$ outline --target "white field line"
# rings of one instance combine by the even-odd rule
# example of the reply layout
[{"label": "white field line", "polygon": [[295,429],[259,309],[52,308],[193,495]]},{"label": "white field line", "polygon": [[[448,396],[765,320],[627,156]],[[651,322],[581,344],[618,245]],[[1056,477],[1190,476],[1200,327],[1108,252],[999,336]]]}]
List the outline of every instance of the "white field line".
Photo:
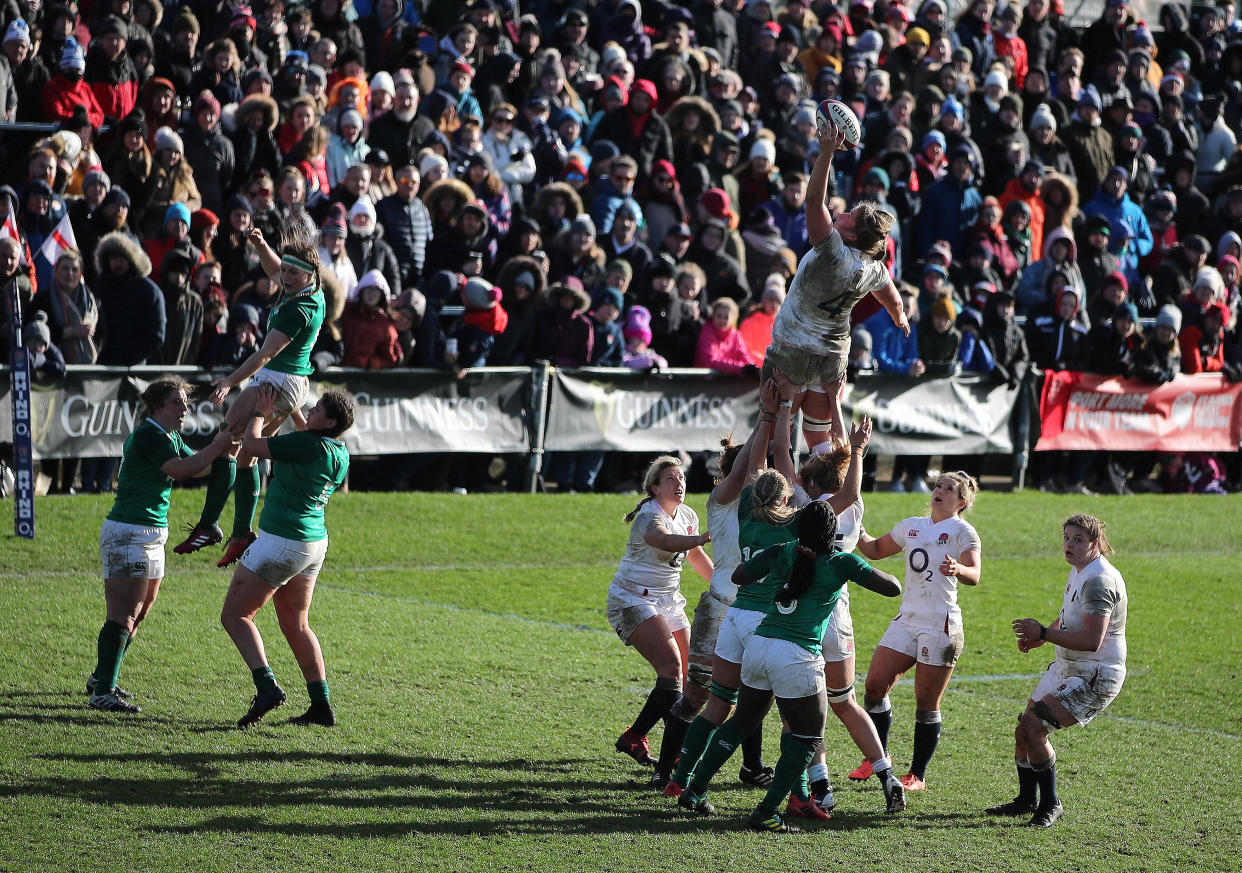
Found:
[{"label": "white field line", "polygon": [[[534,570],[558,568],[594,569],[601,568],[615,569],[617,562],[613,560],[594,562],[539,562],[505,563],[419,564],[413,560],[407,564],[393,564],[369,566],[341,567],[328,563],[328,573],[359,574],[363,573],[417,571],[445,572],[491,570]],[[1042,558],[1051,560],[1046,552],[1035,554],[1005,554],[987,553],[987,561],[1022,561],[1037,560]],[[72,570],[44,571],[39,574],[39,578],[83,577],[98,578],[98,570],[94,568],[87,571]],[[1161,550],[1144,552],[1126,552],[1127,556],[1137,558],[1165,558],[1185,555],[1184,551]],[[1214,556],[1237,555],[1241,550],[1232,549],[1228,550],[1197,550],[1195,555]],[[30,578],[30,572],[0,572],[0,581]],[[171,562],[168,566],[174,576],[178,571],[177,562]]]}]

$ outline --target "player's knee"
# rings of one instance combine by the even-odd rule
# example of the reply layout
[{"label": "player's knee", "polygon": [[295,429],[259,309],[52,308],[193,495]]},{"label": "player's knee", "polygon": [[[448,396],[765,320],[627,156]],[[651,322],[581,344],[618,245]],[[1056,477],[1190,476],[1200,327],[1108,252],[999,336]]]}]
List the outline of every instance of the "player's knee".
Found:
[{"label": "player's knee", "polygon": [[1019,720],[1019,730],[1027,743],[1037,741],[1047,733],[1047,729],[1043,723],[1040,716],[1036,714],[1035,707],[1023,713]]},{"label": "player's knee", "polygon": [[701,663],[693,660],[689,663],[686,691],[687,695],[701,693],[704,700],[710,687],[712,671],[710,663]]},{"label": "player's knee", "polygon": [[886,693],[882,690],[877,694],[873,695],[868,687],[864,697],[864,707],[868,713],[875,713],[877,714],[891,711],[892,708],[891,703]]},{"label": "player's knee", "polygon": [[836,689],[831,688],[827,690],[827,699],[829,704],[835,709],[840,706],[848,705],[854,699],[854,689],[852,684],[844,688]]},{"label": "player's knee", "polygon": [[732,707],[737,701],[739,692],[738,688],[730,687],[720,684],[716,682],[712,682],[710,687],[711,695],[721,701],[729,707]]},{"label": "player's knee", "polygon": [[676,691],[680,693],[682,689],[682,679],[680,673],[680,665],[675,665],[671,674],[667,674],[662,670],[658,673],[655,685],[656,689]]}]

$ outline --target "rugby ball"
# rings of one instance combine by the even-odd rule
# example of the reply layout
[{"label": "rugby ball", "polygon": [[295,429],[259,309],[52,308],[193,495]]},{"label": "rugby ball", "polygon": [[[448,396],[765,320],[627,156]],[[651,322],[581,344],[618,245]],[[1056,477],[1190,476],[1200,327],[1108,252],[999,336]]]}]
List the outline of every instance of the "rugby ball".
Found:
[{"label": "rugby ball", "polygon": [[844,135],[843,147],[854,148],[859,144],[862,133],[861,126],[854,112],[843,102],[836,100],[824,100],[819,103],[816,114],[817,131],[821,134],[827,132],[830,126],[835,126],[841,130]]}]

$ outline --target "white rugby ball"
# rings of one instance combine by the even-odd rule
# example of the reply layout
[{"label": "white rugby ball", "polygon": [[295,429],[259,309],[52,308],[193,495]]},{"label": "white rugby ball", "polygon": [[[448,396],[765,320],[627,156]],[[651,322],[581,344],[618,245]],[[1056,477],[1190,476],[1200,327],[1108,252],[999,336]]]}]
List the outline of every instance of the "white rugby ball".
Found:
[{"label": "white rugby ball", "polygon": [[828,130],[830,125],[835,126],[841,130],[844,135],[843,147],[854,148],[859,144],[862,133],[861,126],[854,112],[843,102],[832,99],[821,101],[817,108],[816,118],[817,130],[822,134]]}]

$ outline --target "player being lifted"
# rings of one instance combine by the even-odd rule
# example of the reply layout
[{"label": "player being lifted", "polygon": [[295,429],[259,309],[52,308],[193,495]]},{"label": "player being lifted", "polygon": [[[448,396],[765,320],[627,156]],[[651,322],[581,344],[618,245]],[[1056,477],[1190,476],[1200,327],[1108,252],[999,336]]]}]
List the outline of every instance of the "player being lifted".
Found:
[{"label": "player being lifted", "polygon": [[1126,585],[1119,571],[1104,557],[1113,554],[1103,522],[1088,514],[1075,514],[1063,524],[1063,553],[1070,570],[1060,613],[1048,627],[1030,617],[1012,621],[1019,651],[1028,652],[1049,642],[1055,646],[1056,658],[1030,696],[1025,712],[1019,718],[1015,748],[1019,793],[1012,801],[987,809],[988,814],[1018,816],[1031,814],[1030,827],[1050,827],[1063,814],[1056,790],[1055,753],[1049,741],[1049,731],[1087,724],[1113,701],[1124,683],[1127,648],[1125,633],[1128,603]]},{"label": "player being lifted", "polygon": [[[224,427],[238,432],[253,415],[260,385],[273,385],[278,397],[270,418],[265,419],[264,437],[274,435],[289,414],[298,415],[309,388],[309,375],[314,371],[309,359],[324,318],[325,306],[316,245],[307,241],[290,241],[283,244],[279,254],[267,244],[261,231],[252,228],[248,238],[268,276],[279,283],[281,296],[269,315],[267,336],[262,346],[229,375],[214,381],[210,401],[220,405],[230,390],[254,376],[253,381],[228,408]],[[235,495],[233,531],[219,566],[224,567],[235,562],[257,536],[251,529],[259,495],[259,473],[255,458],[248,451],[234,452],[213,462],[201,518],[184,541],[173,549],[177,554],[187,554],[221,541],[223,534],[217,523],[231,491]]]},{"label": "player being lifted", "polygon": [[844,134],[832,124],[818,136],[820,150],[811,173],[806,202],[807,233],[813,248],[802,258],[787,297],[777,315],[764,364],[764,379],[769,378],[775,368],[783,372],[797,388],[803,419],[803,435],[810,449],[827,440],[829,431],[844,439],[846,434],[840,406],[844,387],[849,344],[850,314],[856,304],[871,292],[908,336],[910,328],[899,295],[884,262],[886,243],[893,218],[874,204],[866,201],[834,219],[825,203],[833,153],[844,143]]}]

